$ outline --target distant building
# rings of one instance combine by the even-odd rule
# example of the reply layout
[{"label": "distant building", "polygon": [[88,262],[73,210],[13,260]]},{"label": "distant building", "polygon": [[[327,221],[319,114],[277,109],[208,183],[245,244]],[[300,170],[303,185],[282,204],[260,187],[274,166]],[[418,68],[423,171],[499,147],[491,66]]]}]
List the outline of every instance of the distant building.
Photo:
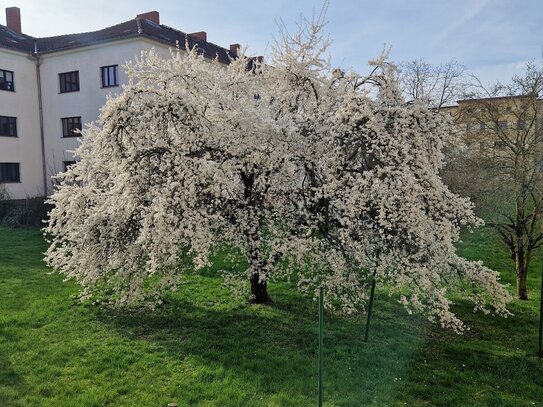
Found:
[{"label": "distant building", "polygon": [[472,150],[477,150],[482,153],[487,153],[491,155],[499,155],[501,150],[521,145],[526,140],[534,140],[541,132],[541,139],[543,143],[543,100],[536,95],[520,95],[518,96],[508,96],[466,99],[459,100],[456,106],[443,107],[442,111],[450,113],[461,131],[464,143]]},{"label": "distant building", "polygon": [[0,25],[0,188],[5,188],[12,200],[47,195],[52,192],[51,176],[61,171],[74,162],[73,155],[69,152],[78,146],[78,135],[73,131],[81,128],[84,123],[96,120],[108,94],[118,94],[121,85],[128,80],[121,65],[139,55],[141,51],[153,49],[167,57],[171,48],[179,47],[184,50],[187,41],[190,47],[196,45],[206,57],[215,58],[226,64],[238,53],[239,44],[233,44],[227,49],[208,42],[205,31],[188,34],[159,23],[159,13],[154,11],[138,15],[135,19],[93,32],[37,38],[22,33],[20,11],[17,7],[6,8],[6,26]]}]

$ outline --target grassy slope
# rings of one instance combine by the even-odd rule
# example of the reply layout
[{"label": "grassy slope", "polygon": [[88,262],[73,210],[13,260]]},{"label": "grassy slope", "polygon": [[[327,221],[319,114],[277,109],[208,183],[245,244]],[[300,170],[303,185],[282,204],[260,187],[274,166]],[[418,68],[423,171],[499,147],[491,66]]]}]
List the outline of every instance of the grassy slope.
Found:
[{"label": "grassy slope", "polygon": [[[222,287],[213,272],[188,278],[178,294],[169,297],[166,305],[153,313],[141,314],[113,313],[77,303],[73,298],[76,288],[72,283],[62,283],[61,276],[49,274],[39,257],[45,246],[38,231],[0,231],[0,406],[163,406],[174,400],[181,406],[315,406],[316,394],[316,306],[285,284],[272,284],[271,292],[276,304],[271,307],[249,306],[232,298]],[[362,342],[364,323],[361,317],[346,319],[326,315],[325,405],[330,406],[488,406],[518,406],[543,405],[543,363],[534,357],[537,338],[537,312],[538,264],[534,264],[530,280],[531,300],[522,304],[515,302],[512,306],[515,317],[504,319],[472,313],[469,306],[460,302],[455,309],[473,328],[466,336],[459,336],[439,330],[418,317],[409,316],[393,301],[378,293],[369,345]],[[503,272],[504,280],[514,283],[507,257],[488,229],[469,236],[460,249],[468,258],[481,258],[490,266]]]}]

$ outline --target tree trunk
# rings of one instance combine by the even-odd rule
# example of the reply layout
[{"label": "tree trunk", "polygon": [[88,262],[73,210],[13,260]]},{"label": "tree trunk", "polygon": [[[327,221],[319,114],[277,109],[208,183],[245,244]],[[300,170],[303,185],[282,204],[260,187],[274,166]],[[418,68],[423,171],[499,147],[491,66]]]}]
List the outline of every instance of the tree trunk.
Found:
[{"label": "tree trunk", "polygon": [[249,302],[253,304],[268,304],[272,303],[267,291],[267,280],[260,281],[260,276],[259,272],[254,270],[261,270],[262,264],[260,243],[260,223],[257,206],[257,201],[253,195],[254,191],[255,174],[250,172],[241,171],[240,174],[244,187],[244,196],[246,203],[246,207],[248,211],[248,217],[250,224],[246,228],[245,235],[248,246],[248,259],[251,272],[250,283],[251,281],[251,297]]},{"label": "tree trunk", "polygon": [[518,299],[523,300],[528,300],[527,283],[527,271],[523,266],[521,270],[517,270],[517,291]]},{"label": "tree trunk", "polygon": [[517,291],[518,299],[523,300],[528,300],[527,283],[527,276],[529,261],[529,255],[525,255],[524,248],[520,245],[518,245],[518,249],[515,258],[515,264],[517,280]]},{"label": "tree trunk", "polygon": [[255,304],[268,304],[272,303],[271,299],[268,294],[267,289],[267,282],[265,281],[259,282],[259,275],[260,274],[256,273],[252,275],[250,280],[251,284],[251,296],[250,303]]}]

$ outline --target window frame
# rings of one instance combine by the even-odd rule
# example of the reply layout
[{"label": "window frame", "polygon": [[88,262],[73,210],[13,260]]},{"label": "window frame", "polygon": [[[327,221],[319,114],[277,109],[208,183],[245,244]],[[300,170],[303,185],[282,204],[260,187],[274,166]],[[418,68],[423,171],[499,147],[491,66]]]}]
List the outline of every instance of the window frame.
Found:
[{"label": "window frame", "polygon": [[[0,137],[9,137],[16,138],[18,137],[17,124],[17,117],[7,116],[0,116]],[[3,125],[2,124],[2,119],[12,119],[13,126],[14,130],[13,134],[3,134],[2,129]]]},{"label": "window frame", "polygon": [[[64,72],[58,74],[59,80],[59,93],[67,93],[76,92],[80,91],[80,84],[79,71],[78,70],[74,71]],[[67,79],[68,75],[75,75],[74,78],[70,77],[68,82]],[[71,84],[68,90],[67,84],[69,83]],[[75,78],[75,81],[71,79],[74,79]],[[75,87],[72,85],[75,84]]]},{"label": "window frame", "polygon": [[[74,116],[72,117],[67,117],[61,118],[62,138],[68,138],[81,137],[81,133],[74,133],[74,130],[79,129],[77,130],[82,130],[82,116]],[[79,127],[75,127],[77,123],[74,119],[78,119],[79,123]],[[70,121],[72,122],[70,128]],[[66,127],[65,125],[66,122]]]},{"label": "window frame", "polygon": [[[0,162],[0,183],[2,184],[15,183],[21,183],[21,176],[20,163],[18,162]],[[4,165],[16,165],[16,176],[15,178],[6,180],[4,177],[4,173],[3,168]]]},{"label": "window frame", "polygon": [[[0,86],[0,90],[15,92],[15,86],[14,71],[12,71],[4,69],[0,69],[0,78],[3,78],[3,82],[0,82],[0,84],[10,82],[11,82],[11,89],[3,88]],[[6,76],[8,73],[11,74],[11,81],[6,81]]]},{"label": "window frame", "polygon": [[[118,64],[113,64],[115,65],[101,66],[100,68],[101,88],[105,88],[118,87],[119,85],[119,81]],[[113,67],[113,84],[108,84],[110,83],[109,78],[110,80],[109,69]],[[107,73],[107,77],[106,79],[106,75]],[[105,80],[108,79],[108,81]]]}]

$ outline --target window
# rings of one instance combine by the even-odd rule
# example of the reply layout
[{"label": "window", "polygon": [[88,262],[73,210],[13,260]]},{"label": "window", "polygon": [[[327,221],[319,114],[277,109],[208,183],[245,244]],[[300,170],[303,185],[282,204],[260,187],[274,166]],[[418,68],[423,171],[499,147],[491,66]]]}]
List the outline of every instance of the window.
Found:
[{"label": "window", "polygon": [[64,172],[66,172],[70,166],[74,165],[77,162],[75,161],[63,161],[63,164]]},{"label": "window", "polygon": [[472,127],[471,128],[471,123],[467,122],[469,123],[466,123],[466,131],[469,132],[470,132]]},{"label": "window", "polygon": [[14,72],[1,69],[0,70],[0,90],[15,91],[14,82]]},{"label": "window", "polygon": [[82,129],[81,122],[81,117],[70,117],[66,118],[61,118],[62,124],[63,137],[79,137],[80,135],[79,133],[75,133],[76,130],[80,130]]},{"label": "window", "polygon": [[503,121],[499,121],[498,123],[498,127],[502,130],[506,130],[508,125],[507,122]]},{"label": "window", "polygon": [[526,128],[526,121],[521,119],[519,119],[517,123],[517,129],[518,129],[522,130]]},{"label": "window", "polygon": [[16,119],[15,117],[1,116],[0,117],[0,136],[7,137],[17,137],[17,132]]},{"label": "window", "polygon": [[108,87],[113,87],[119,85],[118,78],[118,65],[114,65],[108,66],[101,67],[101,83],[103,88]]},{"label": "window", "polygon": [[13,183],[20,182],[20,163],[0,163],[0,183]]},{"label": "window", "polygon": [[79,71],[72,71],[74,72],[60,73],[59,75],[60,89],[60,93],[72,92],[80,90],[79,83]]}]

